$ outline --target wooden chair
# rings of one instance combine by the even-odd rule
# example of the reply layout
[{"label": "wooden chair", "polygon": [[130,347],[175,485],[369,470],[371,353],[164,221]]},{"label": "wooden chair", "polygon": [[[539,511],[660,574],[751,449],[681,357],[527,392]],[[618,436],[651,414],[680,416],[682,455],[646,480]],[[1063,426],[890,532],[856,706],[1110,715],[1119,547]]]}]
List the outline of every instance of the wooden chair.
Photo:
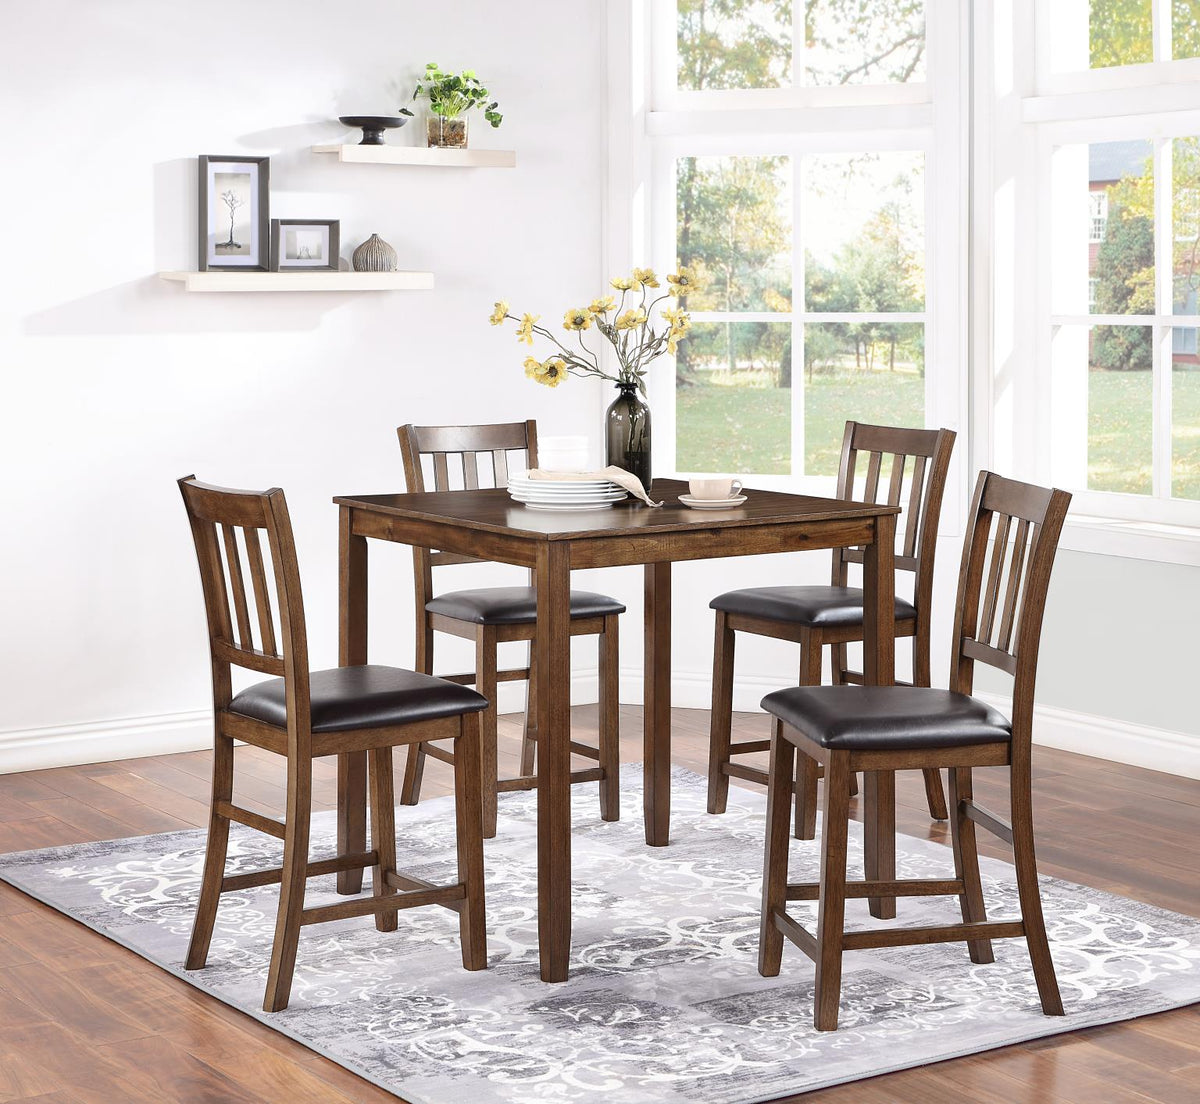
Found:
[{"label": "wooden chair", "polygon": [[[725,812],[730,776],[766,784],[767,771],[731,762],[731,756],[768,750],[768,740],[731,742],[731,732],[735,631],[741,631],[800,643],[799,685],[820,685],[824,646],[832,649],[832,680],[835,685],[863,682],[862,674],[848,669],[847,643],[863,641],[863,590],[848,586],[849,563],[863,564],[862,549],[834,549],[831,585],[742,589],[721,594],[709,603],[716,612],[708,787],[708,812]],[[913,602],[896,597],[895,636],[912,638],[913,686],[930,686],[930,620],[936,544],[943,493],[955,438],[955,432],[873,426],[849,421],[845,428],[837,486],[838,498],[855,499],[854,482],[859,453],[868,453],[863,500],[876,502],[885,484],[888,504],[905,506],[898,530],[897,570],[914,573]],[[817,764],[801,755],[796,782],[796,836],[810,840],[815,836]],[[939,772],[925,771],[926,795],[931,817],[944,821],[948,815]],[[853,774],[848,782],[851,794],[858,791]]]},{"label": "wooden chair", "polygon": [[[765,977],[779,974],[785,934],[816,962],[815,1025],[821,1031],[837,1027],[843,951],[965,940],[972,963],[992,963],[991,938],[1025,937],[1044,1014],[1061,1015],[1063,1010],[1044,924],[1036,870],[1031,797],[1031,732],[1038,647],[1050,574],[1070,494],[1020,483],[983,471],[978,480],[966,534],[955,617],[949,691],[919,687],[795,687],[767,695],[761,705],[776,718],[771,739],[759,971]],[[847,882],[848,773],[936,767],[949,768],[954,879]],[[788,823],[794,750],[824,763],[826,776],[820,883],[787,884]],[[958,895],[963,923],[943,926],[876,928],[848,933],[844,930],[845,899],[941,895]],[[987,922],[979,870],[974,826],[984,827],[1013,846],[1022,919]],[[1011,825],[975,803],[972,792],[972,768],[1006,765],[1010,768]],[[997,667],[1014,676],[1012,722],[971,694],[975,662]],[[787,900],[818,900],[819,918],[815,937],[786,914]]]},{"label": "wooden chair", "polygon": [[[432,675],[435,630],[475,641],[475,672],[441,676],[452,682],[473,685],[488,701],[481,728],[484,826],[485,839],[497,834],[497,792],[536,788],[536,672],[533,661],[536,626],[536,592],[531,586],[475,589],[433,595],[432,568],[439,565],[485,562],[478,558],[414,547],[416,626],[416,667]],[[509,451],[523,452],[523,468],[537,466],[537,422],[466,426],[402,426],[397,429],[409,493],[427,491],[422,456],[431,456],[435,491],[451,488],[451,470],[461,465],[463,488],[478,489],[490,468],[493,487],[507,486]],[[605,821],[619,820],[619,773],[618,616],[627,608],[615,599],[596,593],[571,590],[571,636],[599,635],[599,747],[571,741],[571,752],[598,762],[596,767],[571,771],[572,782],[599,781],[600,814]],[[498,778],[496,689],[499,681],[528,680],[519,777]],[[410,746],[401,793],[402,804],[417,804],[426,755],[453,764],[455,753],[426,741]],[[497,670],[497,645],[509,641],[529,641],[529,661],[525,667]]]},{"label": "wooden chair", "polygon": [[[207,486],[188,476],[179,481],[197,552],[208,620],[214,705],[215,749],[208,839],[201,891],[184,968],[195,970],[206,965],[220,894],[278,883],[281,892],[263,1010],[273,1013],[288,1006],[300,928],[305,925],[373,913],[379,931],[397,930],[397,910],[435,903],[458,912],[463,966],[470,971],[486,968],[481,792],[478,761],[479,716],[488,703],[475,691],[418,673],[373,665],[310,672],[297,558],[284,494],[278,488],[259,493]],[[441,887],[397,872],[391,747],[436,738],[450,738],[461,752],[455,762],[458,881]],[[312,766],[314,757],[369,750],[372,850],[309,862]],[[282,822],[233,805],[234,739],[287,757],[286,816]],[[282,866],[233,876],[224,873],[231,820],[283,840]],[[374,895],[305,909],[306,878],[371,866]],[[232,665],[275,677],[232,694]],[[257,640],[252,628],[243,563],[248,567],[257,619]],[[265,531],[274,585],[269,587],[259,532]],[[271,600],[279,614],[277,638]]]}]

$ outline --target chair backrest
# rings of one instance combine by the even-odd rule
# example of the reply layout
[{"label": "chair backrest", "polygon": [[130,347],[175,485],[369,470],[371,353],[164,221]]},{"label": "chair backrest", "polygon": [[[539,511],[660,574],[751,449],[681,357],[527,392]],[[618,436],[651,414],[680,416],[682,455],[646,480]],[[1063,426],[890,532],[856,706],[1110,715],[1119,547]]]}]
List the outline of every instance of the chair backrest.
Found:
[{"label": "chair backrest", "polygon": [[[418,426],[410,424],[398,427],[397,432],[401,449],[407,489],[410,494],[453,489],[456,476],[461,472],[462,488],[506,487],[509,475],[509,451],[524,452],[523,466],[530,468],[537,466],[537,437],[536,420],[524,422],[459,426]],[[416,554],[418,577],[430,567],[445,564],[481,562],[477,557],[419,549]],[[432,460],[433,486],[428,487],[422,457]]]},{"label": "chair backrest", "polygon": [[1068,492],[1022,483],[983,470],[979,476],[967,522],[956,607],[951,655],[950,689],[971,694],[975,661],[999,668],[1014,676],[1012,721],[1015,741],[1020,736],[1027,744],[1031,729],[1037,658],[1048,586],[1062,526],[1072,496]]},{"label": "chair backrest", "polygon": [[[306,726],[309,707],[308,663],[305,619],[294,540],[284,492],[276,487],[264,492],[229,489],[202,484],[191,475],[178,481],[193,534],[205,600],[213,673],[214,707],[226,708],[232,695],[231,664],[286,679],[289,726],[298,721]],[[272,575],[269,579],[259,531],[265,531]],[[248,572],[256,617],[252,622],[245,580]],[[278,632],[271,601],[278,613]]]},{"label": "chair backrest", "polygon": [[[940,511],[956,434],[948,429],[931,430],[869,425],[848,420],[845,427],[837,487],[838,498],[885,503],[903,508],[897,523],[896,569],[915,573],[914,602],[921,620],[929,618]],[[834,586],[846,586],[848,563],[863,564],[864,553],[860,547],[834,550],[832,580]],[[861,493],[856,493],[855,481],[865,458],[865,485]]]}]

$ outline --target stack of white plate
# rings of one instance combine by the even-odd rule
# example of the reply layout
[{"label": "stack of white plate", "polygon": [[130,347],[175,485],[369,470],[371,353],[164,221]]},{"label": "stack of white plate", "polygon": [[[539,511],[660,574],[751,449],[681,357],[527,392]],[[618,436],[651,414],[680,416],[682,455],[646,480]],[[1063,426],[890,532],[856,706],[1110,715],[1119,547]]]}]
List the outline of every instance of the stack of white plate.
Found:
[{"label": "stack of white plate", "polygon": [[531,479],[526,472],[510,476],[507,488],[512,498],[532,509],[570,511],[605,509],[627,497],[627,492],[609,480],[577,480]]}]

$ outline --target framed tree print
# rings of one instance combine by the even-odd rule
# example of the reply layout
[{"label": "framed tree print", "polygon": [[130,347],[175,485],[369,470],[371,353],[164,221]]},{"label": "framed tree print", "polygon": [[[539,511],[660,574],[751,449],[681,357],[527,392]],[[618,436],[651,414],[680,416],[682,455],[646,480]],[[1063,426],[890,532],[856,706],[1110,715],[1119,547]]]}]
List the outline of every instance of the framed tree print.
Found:
[{"label": "framed tree print", "polygon": [[199,270],[269,270],[268,208],[269,158],[202,155],[198,158]]}]

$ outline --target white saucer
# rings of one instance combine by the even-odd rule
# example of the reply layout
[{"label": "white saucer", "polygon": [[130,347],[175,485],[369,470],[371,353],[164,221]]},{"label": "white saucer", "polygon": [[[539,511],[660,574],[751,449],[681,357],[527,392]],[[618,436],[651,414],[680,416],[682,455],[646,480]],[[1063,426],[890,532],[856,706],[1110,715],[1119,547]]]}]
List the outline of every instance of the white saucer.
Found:
[{"label": "white saucer", "polygon": [[726,499],[699,499],[687,494],[679,496],[679,501],[689,507],[696,509],[707,509],[716,510],[733,508],[747,501],[747,496],[743,494],[736,495]]}]

